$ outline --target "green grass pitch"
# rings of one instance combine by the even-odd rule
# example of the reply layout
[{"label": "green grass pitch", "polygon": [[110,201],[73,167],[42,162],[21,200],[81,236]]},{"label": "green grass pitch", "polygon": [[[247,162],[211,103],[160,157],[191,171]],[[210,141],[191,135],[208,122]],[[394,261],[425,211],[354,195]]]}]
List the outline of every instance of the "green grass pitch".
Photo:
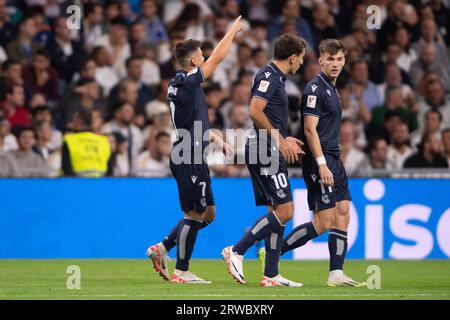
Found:
[{"label": "green grass pitch", "polygon": [[[284,276],[295,281],[303,282],[304,288],[260,288],[259,283],[261,275],[261,268],[257,260],[245,260],[244,268],[248,285],[237,285],[226,271],[226,266],[224,260],[192,260],[190,269],[200,276],[213,282],[211,285],[186,285],[172,284],[163,280],[154,272],[150,260],[141,260],[0,260],[0,299],[167,299],[174,300],[211,299],[224,300],[237,299],[260,300],[294,299],[298,300],[311,299],[450,299],[450,260],[410,261],[383,261],[349,260],[345,264],[346,273],[356,280],[365,281],[370,276],[366,271],[369,265],[378,265],[381,270],[381,289],[355,288],[331,288],[326,286],[328,261],[303,261],[281,260],[280,271]],[[78,265],[81,271],[81,290],[67,290],[66,283],[69,276],[66,272],[69,265]],[[170,266],[172,271],[175,264],[172,260]]]}]

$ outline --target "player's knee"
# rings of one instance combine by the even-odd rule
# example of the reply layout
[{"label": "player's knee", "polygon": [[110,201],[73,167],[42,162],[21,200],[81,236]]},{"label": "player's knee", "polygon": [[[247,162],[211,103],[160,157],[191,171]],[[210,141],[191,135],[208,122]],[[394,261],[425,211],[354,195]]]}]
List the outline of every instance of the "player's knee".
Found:
[{"label": "player's knee", "polygon": [[342,201],[337,203],[336,210],[337,211],[336,214],[340,216],[345,216],[349,215],[350,207],[350,202],[348,201]]},{"label": "player's knee", "polygon": [[288,204],[277,207],[275,211],[276,215],[282,224],[284,224],[288,222],[292,219],[294,213],[294,209],[293,204],[290,203]]}]

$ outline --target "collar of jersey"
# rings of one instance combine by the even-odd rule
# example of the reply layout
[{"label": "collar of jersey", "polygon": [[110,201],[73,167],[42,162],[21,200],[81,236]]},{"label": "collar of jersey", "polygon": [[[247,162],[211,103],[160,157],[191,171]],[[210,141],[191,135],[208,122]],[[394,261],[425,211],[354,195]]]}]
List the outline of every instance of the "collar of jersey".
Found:
[{"label": "collar of jersey", "polygon": [[334,85],[326,74],[322,71],[321,71],[318,76],[325,82],[330,89],[335,90],[336,87]]},{"label": "collar of jersey", "polygon": [[188,72],[185,70],[180,69],[176,71],[176,74],[179,74],[186,75]]},{"label": "collar of jersey", "polygon": [[280,73],[282,75],[282,79],[283,81],[286,80],[286,75],[272,62],[267,66],[269,67],[275,71],[276,73]]}]

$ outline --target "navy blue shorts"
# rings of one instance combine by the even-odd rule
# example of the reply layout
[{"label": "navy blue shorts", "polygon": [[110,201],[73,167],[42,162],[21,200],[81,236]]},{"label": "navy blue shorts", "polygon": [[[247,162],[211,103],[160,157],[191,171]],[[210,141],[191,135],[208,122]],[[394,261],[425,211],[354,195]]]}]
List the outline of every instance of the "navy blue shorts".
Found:
[{"label": "navy blue shorts", "polygon": [[249,163],[249,146],[247,142],[246,149],[246,160],[248,169],[251,177],[254,193],[255,201],[257,206],[274,206],[290,202],[292,201],[291,189],[288,177],[288,173],[287,164],[283,157],[280,154],[278,165],[278,170],[272,174],[263,173],[269,171],[270,164],[264,165],[258,162],[254,164]]},{"label": "navy blue shorts", "polygon": [[214,206],[214,201],[211,186],[210,174],[209,169],[207,164],[181,164],[175,165],[171,160],[170,165],[171,171],[177,182],[179,197],[181,208],[184,212],[189,211],[204,212],[208,206]]},{"label": "navy blue shorts", "polygon": [[303,168],[302,168],[304,180],[308,191],[308,201],[309,209],[312,211],[318,210],[319,211],[335,207],[337,202],[345,200],[351,201],[351,197],[348,186],[348,178],[347,178],[344,166],[340,158],[337,158],[331,155],[324,154],[329,169],[333,175],[334,181],[334,186],[329,187],[319,182],[320,178],[316,161],[310,156],[305,156],[303,159]]}]

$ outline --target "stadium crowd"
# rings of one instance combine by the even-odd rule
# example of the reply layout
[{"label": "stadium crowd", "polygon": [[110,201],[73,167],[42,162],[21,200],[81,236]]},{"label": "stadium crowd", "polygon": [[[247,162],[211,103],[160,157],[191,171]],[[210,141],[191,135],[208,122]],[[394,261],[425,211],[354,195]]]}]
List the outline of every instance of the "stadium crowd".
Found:
[{"label": "stadium crowd", "polygon": [[[208,57],[235,17],[242,14],[246,29],[236,40],[228,56],[204,87],[211,126],[219,130],[252,128],[249,116],[250,89],[255,72],[270,61],[274,38],[286,33],[302,36],[308,43],[305,63],[297,75],[288,77],[286,88],[289,98],[290,134],[298,137],[300,128],[299,104],[304,86],[321,70],[317,60],[319,43],[326,38],[339,38],[346,44],[348,51],[346,66],[336,85],[342,102],[341,155],[349,176],[369,176],[373,169],[398,170],[405,168],[450,168],[450,1],[440,0],[390,1],[288,0],[284,1],[256,0],[124,0],[75,1],[53,0],[0,0],[0,177],[60,176],[63,135],[74,129],[74,115],[82,108],[92,110],[92,132],[109,136],[112,154],[110,174],[114,176],[170,176],[169,163],[172,127],[166,94],[169,81],[177,69],[171,53],[178,42],[191,38],[202,41],[203,55]],[[213,152],[208,157],[213,176],[246,176],[247,172],[243,164],[225,165],[223,155]],[[73,4],[83,7],[80,29],[68,29],[66,9]],[[380,7],[381,29],[368,30],[366,7],[374,4]],[[236,155],[244,153],[245,135],[235,138]]]}]

